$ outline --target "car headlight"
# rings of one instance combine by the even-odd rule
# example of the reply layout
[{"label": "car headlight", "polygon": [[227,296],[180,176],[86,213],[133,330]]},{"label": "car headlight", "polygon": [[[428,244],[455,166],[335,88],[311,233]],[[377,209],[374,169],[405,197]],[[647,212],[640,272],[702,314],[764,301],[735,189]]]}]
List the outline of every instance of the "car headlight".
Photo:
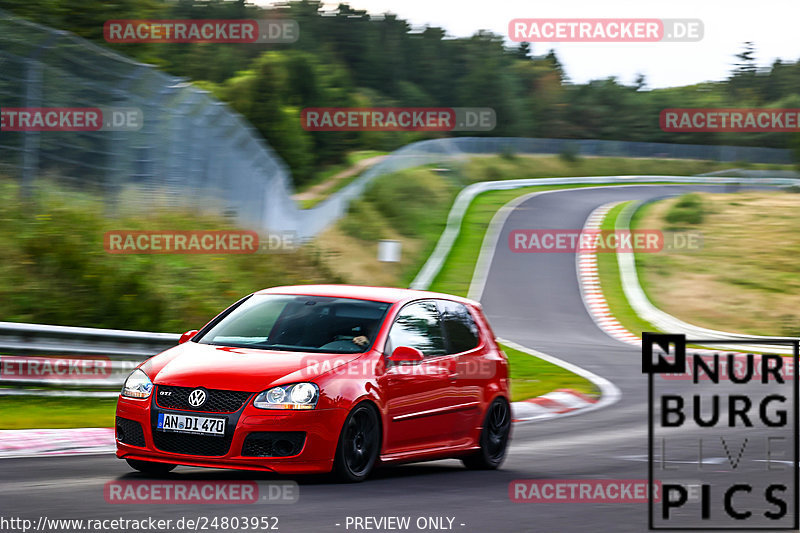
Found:
[{"label": "car headlight", "polygon": [[253,402],[254,406],[261,409],[314,409],[319,397],[319,389],[317,385],[312,383],[298,383],[294,384],[274,387],[257,395]]},{"label": "car headlight", "polygon": [[125,382],[121,391],[121,395],[127,397],[144,399],[149,397],[152,392],[153,386],[152,382],[145,372],[140,369],[135,369],[128,377]]}]

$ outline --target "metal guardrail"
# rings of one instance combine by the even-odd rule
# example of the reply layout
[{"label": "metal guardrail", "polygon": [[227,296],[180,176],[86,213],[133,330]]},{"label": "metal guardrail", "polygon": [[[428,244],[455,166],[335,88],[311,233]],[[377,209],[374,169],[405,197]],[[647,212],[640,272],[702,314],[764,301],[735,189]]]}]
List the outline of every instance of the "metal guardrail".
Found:
[{"label": "metal guardrail", "polygon": [[[0,387],[18,387],[14,389],[0,389],[0,394],[19,394],[19,386],[36,386],[50,388],[42,391],[29,390],[32,393],[56,392],[51,388],[66,389],[84,388],[103,389],[120,387],[128,373],[143,360],[177,344],[181,335],[175,334],[20,323],[0,322]],[[80,365],[89,362],[95,362],[92,371],[81,371]]]},{"label": "metal guardrail", "polygon": [[106,356],[113,359],[121,359],[125,357],[145,358],[177,344],[180,335],[176,334],[78,327],[45,325],[26,323],[0,322],[0,351],[12,350],[17,354],[57,354]]}]

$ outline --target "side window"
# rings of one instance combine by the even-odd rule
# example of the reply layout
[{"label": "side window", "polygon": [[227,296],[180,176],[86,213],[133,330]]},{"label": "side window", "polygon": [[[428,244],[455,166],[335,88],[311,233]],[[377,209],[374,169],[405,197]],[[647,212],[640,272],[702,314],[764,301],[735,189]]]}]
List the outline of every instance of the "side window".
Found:
[{"label": "side window", "polygon": [[448,339],[449,345],[449,353],[461,353],[472,349],[478,346],[479,342],[479,330],[469,311],[465,305],[456,302],[441,300],[438,302],[441,313],[443,327]]},{"label": "side window", "polygon": [[389,351],[401,346],[406,346],[418,349],[426,356],[442,355],[446,353],[439,314],[436,304],[431,301],[410,303],[402,309],[396,319],[389,333]]}]

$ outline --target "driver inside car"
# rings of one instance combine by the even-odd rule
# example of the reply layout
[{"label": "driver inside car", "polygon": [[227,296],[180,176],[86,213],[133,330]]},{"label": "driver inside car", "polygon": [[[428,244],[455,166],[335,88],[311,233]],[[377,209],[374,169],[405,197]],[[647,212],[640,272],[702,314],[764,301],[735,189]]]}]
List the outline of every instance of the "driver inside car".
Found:
[{"label": "driver inside car", "polygon": [[341,350],[349,352],[352,351],[361,351],[370,345],[370,340],[368,336],[364,335],[364,328],[361,326],[355,326],[346,334],[335,335],[334,339],[321,347],[321,348],[326,349]]},{"label": "driver inside car", "polygon": [[352,342],[359,346],[363,347],[368,345],[369,341],[368,337],[363,335],[360,335],[353,338]]}]

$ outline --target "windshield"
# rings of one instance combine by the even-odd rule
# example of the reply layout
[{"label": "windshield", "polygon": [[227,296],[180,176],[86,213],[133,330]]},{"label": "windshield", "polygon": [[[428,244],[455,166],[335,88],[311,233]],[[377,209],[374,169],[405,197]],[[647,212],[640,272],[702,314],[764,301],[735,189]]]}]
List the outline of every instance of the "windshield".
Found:
[{"label": "windshield", "polygon": [[242,303],[205,333],[197,342],[204,344],[267,349],[274,350],[343,353],[358,353],[366,351],[372,344],[390,303],[351,299],[297,295],[270,295],[253,295]]}]

